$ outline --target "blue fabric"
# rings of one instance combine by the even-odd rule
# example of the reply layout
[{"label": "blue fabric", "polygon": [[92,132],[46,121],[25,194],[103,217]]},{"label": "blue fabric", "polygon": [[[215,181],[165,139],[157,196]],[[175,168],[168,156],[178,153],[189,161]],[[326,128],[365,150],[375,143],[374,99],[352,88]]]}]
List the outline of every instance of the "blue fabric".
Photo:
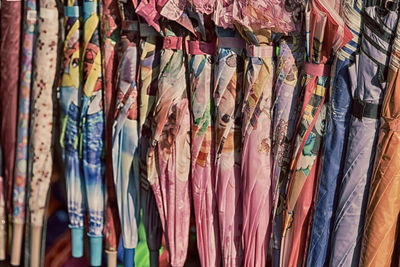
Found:
[{"label": "blue fabric", "polygon": [[331,96],[328,129],[325,137],[324,160],[318,191],[316,208],[313,221],[308,254],[307,259],[307,266],[311,267],[316,266],[324,266],[326,259],[330,233],[332,228],[332,217],[337,186],[341,178],[346,154],[345,149],[347,145],[348,133],[351,114],[351,99],[350,82],[351,76],[349,68],[350,61],[346,58],[345,60],[338,60],[335,80]]}]

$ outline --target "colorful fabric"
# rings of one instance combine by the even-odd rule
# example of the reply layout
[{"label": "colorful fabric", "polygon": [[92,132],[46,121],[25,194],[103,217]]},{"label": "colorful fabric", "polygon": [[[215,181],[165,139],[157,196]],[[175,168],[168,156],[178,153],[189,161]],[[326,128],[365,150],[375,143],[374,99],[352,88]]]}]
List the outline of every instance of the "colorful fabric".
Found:
[{"label": "colorful fabric", "polygon": [[375,149],[378,139],[379,118],[367,117],[354,111],[355,103],[367,103],[381,105],[384,94],[384,90],[387,84],[386,69],[389,62],[389,53],[394,36],[398,18],[398,12],[389,12],[381,15],[379,6],[365,7],[362,17],[363,22],[360,49],[360,55],[355,59],[358,67],[357,80],[364,82],[359,82],[352,92],[353,108],[349,131],[349,137],[342,181],[340,187],[339,196],[332,235],[332,242],[330,264],[337,266],[358,266],[366,207],[368,199],[368,192],[374,164]]},{"label": "colorful fabric", "polygon": [[[187,255],[190,219],[190,189],[189,184],[190,162],[190,119],[188,93],[186,81],[186,70],[184,52],[178,49],[164,48],[161,53],[160,66],[160,74],[158,80],[158,89],[155,102],[154,121],[152,128],[152,136],[151,147],[148,153],[147,161],[148,167],[148,180],[154,192],[164,231],[170,264],[174,267],[183,266]],[[182,38],[186,32],[173,22],[162,27],[165,38]]]},{"label": "colorful fabric", "polygon": [[[117,71],[117,66],[116,62],[117,56],[116,50],[120,32],[119,31],[120,19],[117,0],[108,0],[101,2],[100,10],[102,15],[101,26],[101,35],[102,43],[101,50],[103,57],[102,56],[104,96],[105,124],[105,135],[106,155],[111,155],[112,151],[112,130],[115,101],[115,78]],[[105,220],[104,226],[105,246],[106,251],[112,253],[116,253],[117,249],[118,241],[121,230],[120,224],[114,183],[112,163],[112,157],[105,157],[106,170],[105,171],[106,196],[105,197],[106,201]]]},{"label": "colorful fabric", "polygon": [[273,266],[279,266],[279,258],[283,225],[282,224],[283,209],[286,197],[286,191],[291,158],[291,152],[296,120],[297,100],[301,89],[300,76],[304,62],[304,48],[301,47],[303,39],[293,36],[291,41],[280,40],[277,66],[275,71],[277,79],[275,84],[273,93],[274,97],[272,109],[273,114],[272,123],[273,127],[272,140],[272,158],[273,162],[272,169],[272,173],[273,205],[273,223],[272,230]]},{"label": "colorful fabric", "polygon": [[328,124],[324,144],[323,159],[323,163],[316,201],[315,213],[314,213],[307,260],[307,266],[321,266],[326,264],[330,239],[330,235],[332,231],[332,218],[334,214],[338,194],[337,189],[343,176],[343,171],[346,154],[347,142],[349,135],[349,130],[351,114],[351,93],[357,85],[357,65],[355,61],[359,48],[361,17],[360,13],[363,8],[363,4],[361,0],[353,0],[355,1],[344,2],[342,8],[345,22],[353,34],[353,39],[340,50],[336,55],[337,59],[336,64],[335,77],[331,87],[329,107],[327,118]]},{"label": "colorful fabric", "polygon": [[[242,143],[241,132],[243,91],[244,51],[244,42],[235,31],[228,29],[217,28],[217,32],[219,45],[215,68],[213,100],[215,112],[215,190],[217,197],[217,202],[219,217],[219,233],[221,245],[222,260],[223,266],[241,266],[243,259],[242,240],[241,242],[243,217],[242,212],[242,200],[241,189],[242,185],[241,172],[241,147]],[[242,46],[234,47],[222,45],[222,38],[226,38],[234,43],[238,43],[242,42]]]},{"label": "colorful fabric", "polygon": [[[123,23],[120,45],[121,49],[118,77],[118,83],[114,125],[113,130],[113,147],[112,152],[115,188],[116,189],[118,206],[121,223],[123,245],[125,249],[132,249],[136,247],[138,242],[138,228],[140,217],[140,187],[138,154],[139,130],[138,105],[137,71],[138,65],[138,51],[137,47],[138,39],[138,23],[133,13],[133,3],[127,2],[120,10]],[[130,253],[125,250],[125,254]]]},{"label": "colorful fabric", "polygon": [[376,154],[376,167],[370,183],[370,195],[366,210],[366,214],[359,266],[390,266],[394,263],[396,255],[394,251],[395,244],[398,237],[398,216],[400,213],[400,180],[398,177],[399,168],[398,164],[399,156],[399,129],[398,125],[399,109],[399,95],[400,89],[398,75],[400,59],[400,24],[397,24],[396,35],[393,44],[390,58],[386,90],[382,110],[382,117]]},{"label": "colorful fabric", "polygon": [[28,153],[30,107],[32,79],[32,71],[33,51],[36,31],[37,11],[36,0],[30,0],[25,2],[24,25],[24,30],[22,40],[21,75],[20,79],[19,92],[18,117],[17,140],[17,150],[15,164],[15,180],[13,190],[13,223],[22,224],[25,222],[25,192],[28,170]]},{"label": "colorful fabric", "polygon": [[302,265],[306,259],[306,255],[311,221],[313,200],[318,179],[322,143],[325,132],[326,104],[325,99],[329,87],[330,61],[331,54],[335,52],[350,40],[352,36],[339,15],[333,8],[331,3],[324,0],[309,1],[306,8],[306,60],[302,82],[301,109],[295,132],[293,156],[289,176],[289,181],[286,200],[287,206],[284,213],[283,234],[281,246],[280,265],[285,266],[295,266]]}]

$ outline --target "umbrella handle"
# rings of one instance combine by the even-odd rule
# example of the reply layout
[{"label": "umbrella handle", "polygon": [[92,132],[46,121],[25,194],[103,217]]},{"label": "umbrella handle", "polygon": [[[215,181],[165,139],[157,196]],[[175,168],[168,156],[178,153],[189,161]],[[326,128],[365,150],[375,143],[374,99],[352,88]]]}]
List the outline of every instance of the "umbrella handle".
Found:
[{"label": "umbrella handle", "polygon": [[106,251],[107,259],[107,266],[110,267],[117,267],[117,251]]},{"label": "umbrella handle", "polygon": [[21,251],[23,235],[23,228],[24,224],[20,223],[14,223],[13,231],[12,244],[11,262],[9,263],[14,266],[18,266],[20,265]]},{"label": "umbrella handle", "polygon": [[1,222],[0,223],[0,261],[2,261],[6,259],[6,231],[5,227],[6,227],[5,221]]},{"label": "umbrella handle", "polygon": [[41,242],[41,238],[42,226],[38,225],[32,225],[31,230],[31,258],[30,267],[39,267],[40,265],[40,254]]}]

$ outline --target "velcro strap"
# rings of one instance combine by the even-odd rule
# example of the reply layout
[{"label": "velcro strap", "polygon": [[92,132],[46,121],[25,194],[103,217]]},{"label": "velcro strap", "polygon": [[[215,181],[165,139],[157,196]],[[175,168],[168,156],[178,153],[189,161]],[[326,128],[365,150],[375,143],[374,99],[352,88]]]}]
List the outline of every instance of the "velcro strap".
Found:
[{"label": "velcro strap", "polygon": [[219,37],[218,40],[218,47],[221,48],[235,48],[240,49],[245,48],[246,45],[243,39],[238,37]]},{"label": "velcro strap", "polygon": [[187,54],[194,55],[211,55],[215,54],[216,46],[215,48],[215,43],[209,43],[202,41],[187,41],[186,46],[186,50]]},{"label": "velcro strap", "polygon": [[155,29],[151,26],[145,23],[141,23],[139,24],[140,36],[142,37],[146,37],[159,36],[159,35]]},{"label": "velcro strap", "polygon": [[182,50],[183,46],[183,37],[167,36],[163,38],[163,49],[181,50]]},{"label": "velcro strap", "polygon": [[331,66],[327,64],[317,64],[306,62],[304,66],[304,70],[305,74],[309,75],[318,76],[329,76],[331,71]]},{"label": "velcro strap", "polygon": [[80,17],[80,6],[65,6],[64,9],[64,16],[70,17],[71,18],[75,18]]},{"label": "velcro strap", "polygon": [[123,20],[125,21],[122,21],[122,30],[127,31],[138,31],[139,27],[138,26],[138,21],[127,20]]},{"label": "velcro strap", "polygon": [[246,47],[247,55],[250,57],[257,57],[261,58],[266,57],[273,57],[274,53],[274,47],[272,46],[263,46],[247,45]]},{"label": "velcro strap", "polygon": [[359,99],[355,99],[353,102],[352,107],[352,115],[360,120],[363,118],[379,119],[381,114],[381,104],[375,104],[366,102]]},{"label": "velcro strap", "polygon": [[83,8],[85,17],[88,16],[93,13],[97,13],[98,12],[98,8],[99,4],[98,2],[84,2],[83,4]]}]

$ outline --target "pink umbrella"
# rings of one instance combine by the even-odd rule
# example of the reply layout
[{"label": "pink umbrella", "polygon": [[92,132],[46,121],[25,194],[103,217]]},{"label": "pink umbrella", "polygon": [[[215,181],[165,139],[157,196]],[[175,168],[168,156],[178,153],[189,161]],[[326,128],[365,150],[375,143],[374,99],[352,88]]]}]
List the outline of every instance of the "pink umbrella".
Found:
[{"label": "pink umbrella", "polygon": [[197,246],[202,266],[219,266],[221,257],[220,252],[220,244],[218,226],[217,200],[215,192],[214,149],[215,145],[214,134],[214,127],[212,117],[212,101],[211,97],[213,87],[212,78],[214,66],[213,54],[215,53],[215,36],[211,22],[211,18],[200,13],[189,12],[189,17],[195,21],[197,26],[195,30],[202,39],[191,36],[191,40],[186,43],[186,49],[188,60],[189,81],[191,105],[190,106],[192,119],[191,120],[192,143],[191,150],[192,162],[191,175],[192,193],[195,215],[197,239]]},{"label": "pink umbrella", "polygon": [[235,24],[247,42],[247,56],[245,64],[245,77],[243,107],[242,140],[243,144],[242,157],[242,166],[241,170],[243,182],[243,235],[242,240],[244,252],[244,266],[265,266],[271,230],[272,198],[271,175],[272,162],[271,151],[271,111],[274,70],[273,60],[274,48],[271,44],[272,40],[272,31],[286,33],[293,30],[295,26],[289,13],[285,10],[283,2],[275,3],[268,1],[238,1],[233,12]]}]

